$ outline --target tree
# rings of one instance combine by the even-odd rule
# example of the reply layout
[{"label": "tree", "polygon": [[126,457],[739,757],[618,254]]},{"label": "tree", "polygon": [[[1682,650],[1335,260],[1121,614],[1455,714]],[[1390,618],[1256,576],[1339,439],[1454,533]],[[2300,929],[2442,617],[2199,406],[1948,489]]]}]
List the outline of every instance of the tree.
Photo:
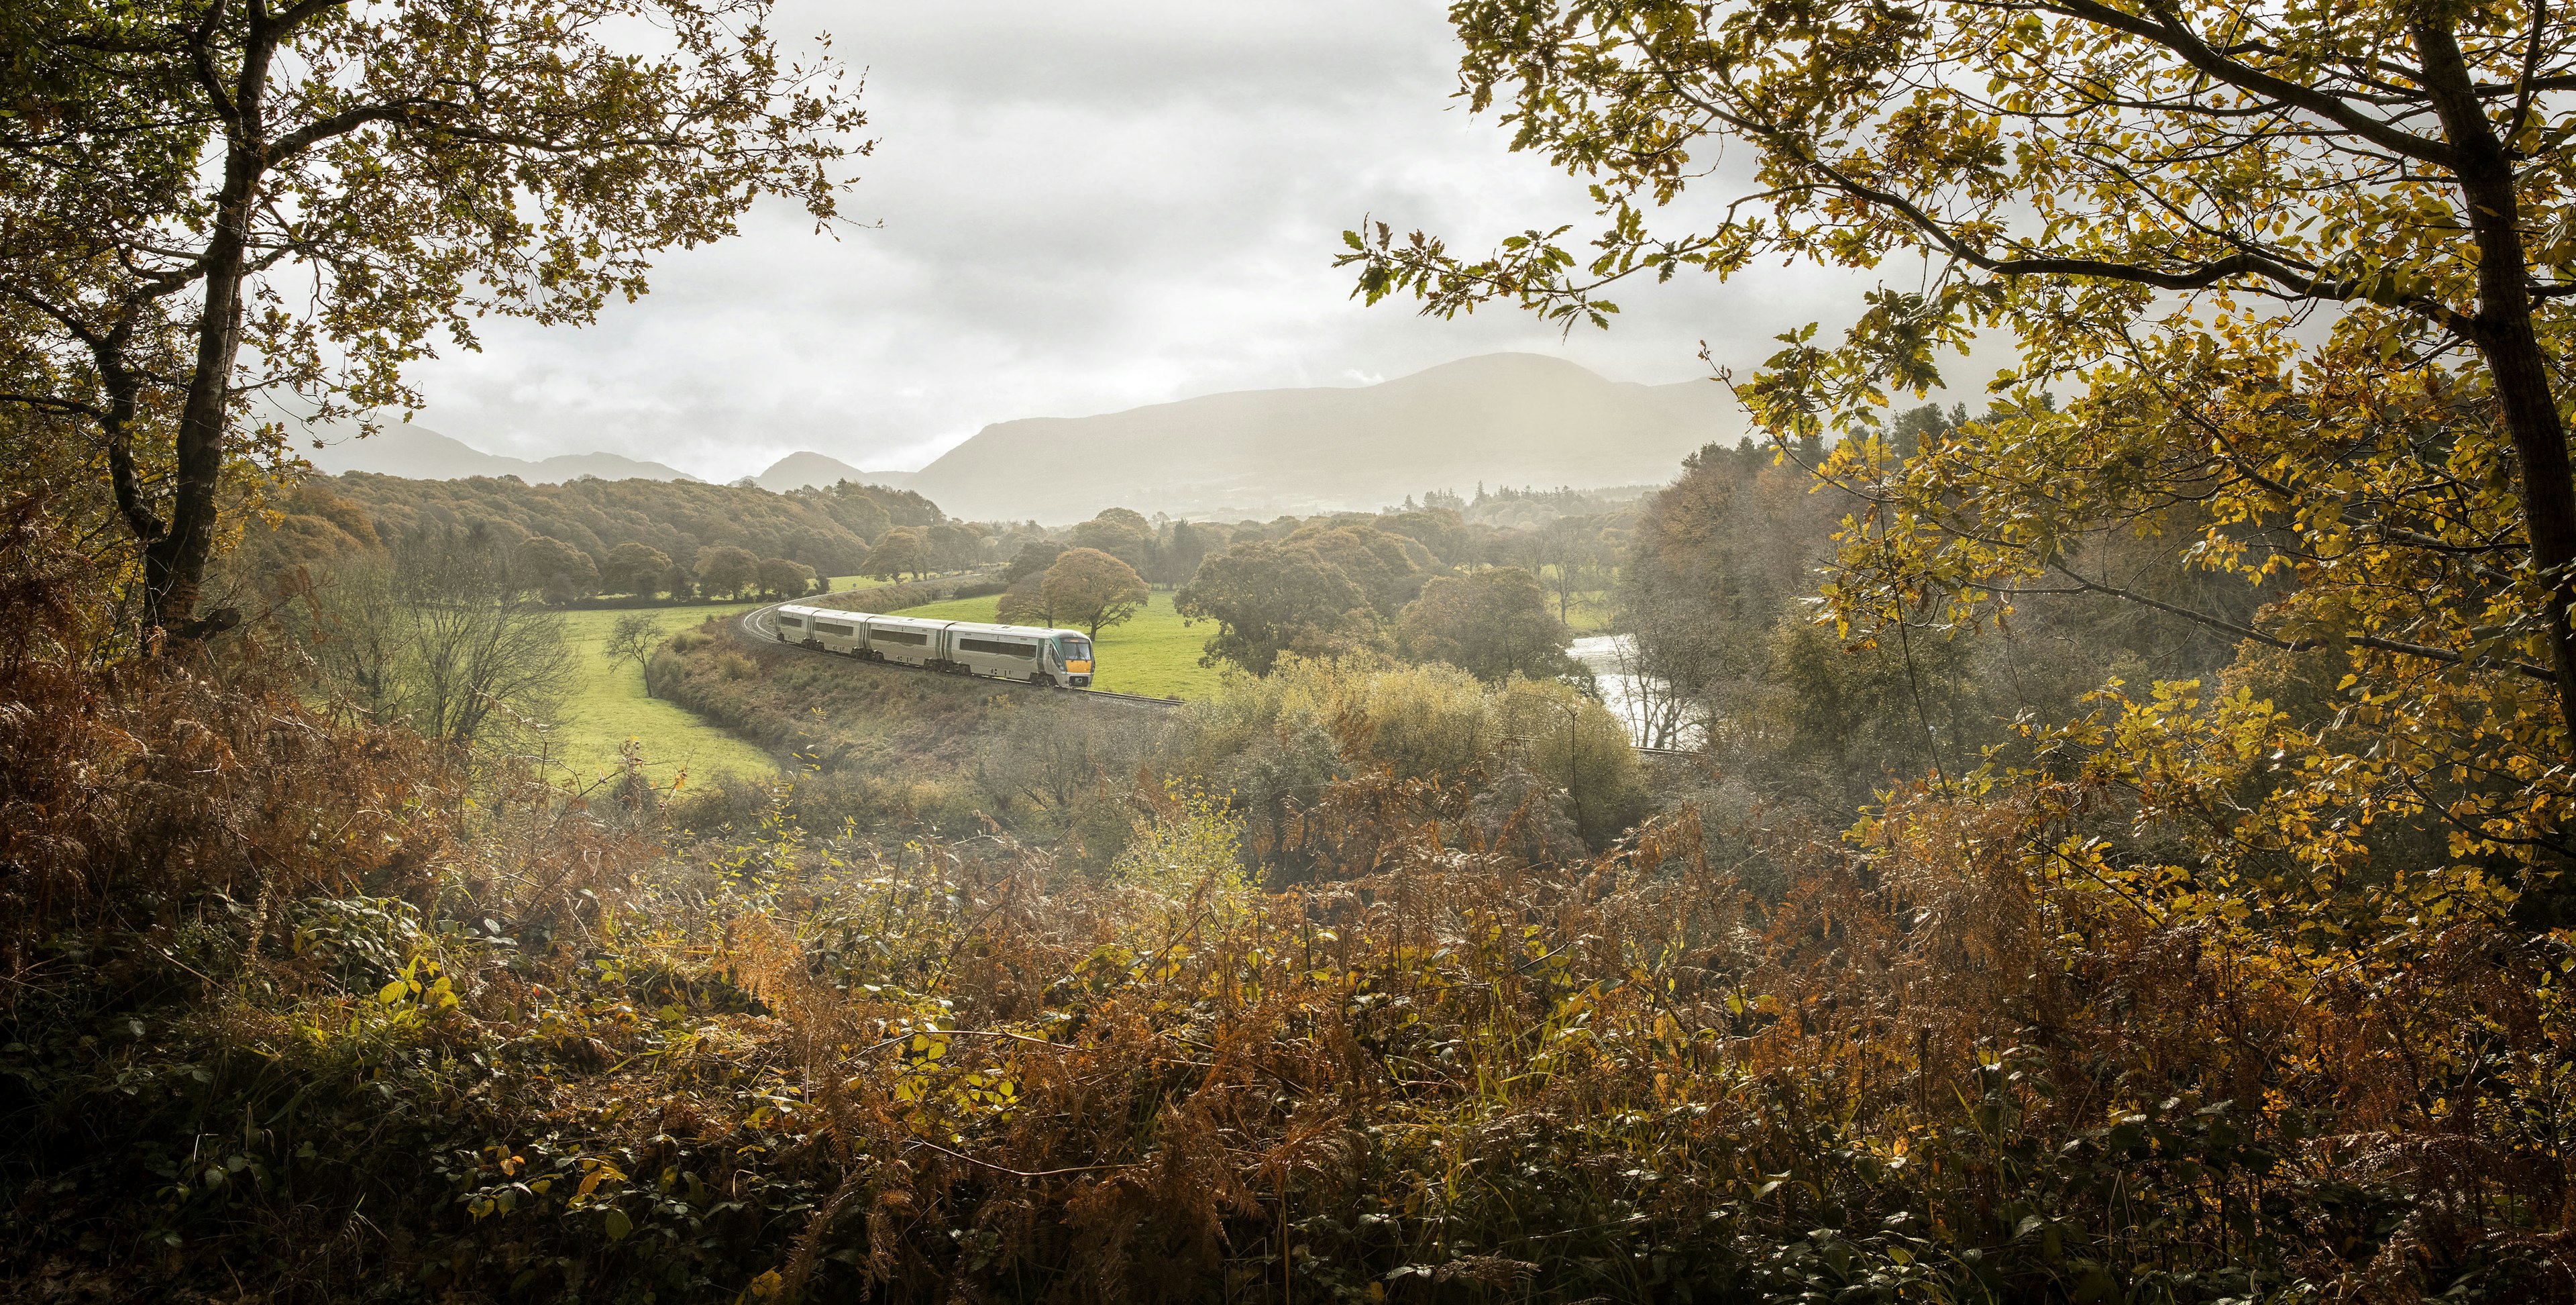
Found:
[{"label": "tree", "polygon": [[319,615],[312,642],[327,685],[344,702],[381,720],[407,719],[421,735],[461,747],[519,735],[557,710],[573,685],[573,660],[558,616],[529,604],[511,572],[510,559],[491,541],[459,533],[406,544],[387,555],[371,552],[344,559],[317,587]]},{"label": "tree", "polygon": [[1460,513],[1453,508],[1410,508],[1378,518],[1378,528],[1410,538],[1420,543],[1437,559],[1454,564],[1462,564],[1472,560],[1473,548],[1472,537]]},{"label": "tree", "polygon": [[368,515],[357,504],[332,492],[326,483],[310,482],[281,489],[267,504],[268,511],[246,524],[240,543],[225,561],[230,574],[264,584],[280,579],[298,567],[322,565],[343,556],[380,547],[382,541]]},{"label": "tree", "polygon": [[1187,583],[1195,574],[1198,567],[1213,548],[1221,547],[1225,541],[1220,528],[1183,521],[1175,521],[1170,527],[1168,539],[1158,553],[1154,578],[1157,582],[1175,586]]},{"label": "tree", "polygon": [[768,558],[759,560],[756,567],[757,581],[764,593],[780,598],[792,598],[804,595],[816,579],[813,568],[787,559]]},{"label": "tree", "polygon": [[908,574],[916,578],[926,573],[931,561],[931,552],[923,528],[902,527],[887,532],[870,551],[860,573],[871,577],[895,579]]},{"label": "tree", "polygon": [[514,550],[513,575],[525,590],[541,593],[547,601],[560,604],[596,591],[600,583],[597,568],[588,554],[563,541],[540,535],[522,541]]},{"label": "tree", "polygon": [[1094,549],[1115,556],[1141,573],[1151,567],[1154,560],[1156,533],[1149,520],[1131,509],[1109,508],[1091,520],[1076,525],[1068,538],[1070,547]]},{"label": "tree", "polygon": [[1234,545],[1203,563],[1197,576],[1175,595],[1175,607],[1186,619],[1216,621],[1219,631],[1206,642],[1202,664],[1228,661],[1265,676],[1285,652],[1320,655],[1378,647],[1384,639],[1366,591],[1313,547],[1257,540]]},{"label": "tree", "polygon": [[685,600],[697,591],[697,579],[691,568],[675,562],[658,584],[675,601]]},{"label": "tree", "polygon": [[1125,622],[1145,606],[1151,594],[1144,579],[1123,560],[1092,548],[1069,549],[1047,571],[1039,585],[1044,607],[1052,619],[1083,626],[1095,639],[1100,629]]},{"label": "tree", "polygon": [[828,490],[810,488],[789,491],[789,496],[814,502],[845,527],[865,539],[876,539],[894,525],[892,517],[878,501],[872,488],[841,480]]},{"label": "tree", "polygon": [[1418,594],[1429,570],[1437,561],[1419,542],[1366,525],[1304,526],[1288,536],[1288,543],[1312,552],[1359,586],[1380,618],[1391,620]]},{"label": "tree", "polygon": [[1898,414],[1888,431],[1889,452],[1898,459],[1911,459],[1926,450],[1937,447],[1955,427],[1965,424],[1968,419],[1964,405],[1956,405],[1947,413],[1936,404],[1925,404]]},{"label": "tree", "polygon": [[[2567,18],[2538,5],[2269,8],[2218,1],[2130,6],[2090,0],[1823,0],[1786,21],[1766,6],[1637,0],[1467,0],[1454,8],[1467,96],[1479,111],[1506,100],[1516,148],[1536,150],[1595,184],[1607,228],[1581,256],[1555,231],[1531,231],[1478,260],[1382,225],[1346,236],[1367,299],[1408,292],[1442,315],[1501,298],[1565,322],[1609,321],[1605,287],[1626,276],[1736,271],[1775,254],[1872,268],[1891,258],[1928,261],[1922,291],[1880,290],[1836,345],[1803,328],[1736,391],[1784,447],[1816,459],[1825,432],[1872,428],[1891,393],[1941,384],[1935,356],[2000,326],[2021,346],[1998,409],[1898,467],[1879,439],[1846,440],[1826,470],[1871,504],[1851,525],[1829,610],[1854,642],[2000,617],[2008,603],[2051,590],[2087,592],[2287,653],[2338,657],[2373,729],[2274,794],[2284,821],[2323,831],[2299,844],[2302,864],[2334,865],[2371,821],[2428,817],[2458,836],[2454,865],[2565,857],[2576,697],[2576,491],[2553,369],[2576,333],[2570,119],[2551,97],[2576,74]],[[2195,565],[2296,584],[2254,620],[2152,599],[2082,560],[2087,540],[2187,528]],[[2193,729],[2277,731],[2234,709],[2156,693],[2122,708],[2181,748]],[[2086,391],[2056,412],[2038,391],[2051,377],[2081,378]],[[1686,191],[1752,178],[1730,202],[1677,203]],[[2289,757],[2319,743],[2281,736],[2252,750]],[[1669,214],[1717,213],[1710,226],[1672,229]],[[1711,152],[1734,145],[1745,166],[1706,167]],[[2162,800],[2187,791],[2138,779]]]},{"label": "tree", "polygon": [[1603,537],[1603,523],[1599,518],[1586,516],[1558,516],[1527,532],[1527,553],[1533,563],[1530,570],[1553,595],[1560,621],[1570,621],[1571,604],[1604,588],[1602,569],[1607,550]]},{"label": "tree", "polygon": [[1512,760],[1564,795],[1573,820],[1585,841],[1601,847],[1646,813],[1650,802],[1641,766],[1624,725],[1603,706],[1560,681],[1517,681],[1504,688],[1497,708],[1503,733],[1513,748]]},{"label": "tree", "polygon": [[692,0],[400,0],[386,4],[43,0],[41,16],[8,25],[9,56],[0,60],[1,228],[10,234],[0,270],[10,402],[84,420],[136,553],[144,622],[186,633],[218,534],[227,472],[286,456],[279,430],[245,423],[248,391],[283,386],[321,416],[417,404],[401,368],[431,350],[435,332],[474,348],[476,319],[490,312],[579,325],[612,296],[636,296],[655,251],[721,237],[764,195],[797,199],[821,223],[832,218],[842,135],[863,122],[828,64],[783,59],[765,30],[766,0],[711,5]]},{"label": "tree", "polygon": [[997,600],[996,619],[1004,623],[1051,627],[1060,624],[1043,588],[1046,571],[1040,570],[1022,576],[1008,586]]},{"label": "tree", "polygon": [[745,549],[728,545],[703,550],[696,559],[694,569],[706,593],[711,596],[718,593],[736,597],[760,580],[760,561],[756,555]]},{"label": "tree", "polygon": [[1516,567],[1487,568],[1464,577],[1432,577],[1416,600],[1403,610],[1398,626],[1399,642],[1417,659],[1452,664],[1492,684],[1519,676],[1535,679],[1555,678],[1575,669],[1566,652],[1571,636],[1565,625],[1548,611],[1548,595],[1531,573]]},{"label": "tree", "polygon": [[671,559],[662,551],[640,542],[630,541],[614,546],[600,570],[601,589],[611,592],[630,593],[649,598],[660,586],[672,568]]},{"label": "tree", "polygon": [[[648,613],[634,612],[620,615],[604,645],[604,652],[613,666],[631,661],[641,668],[650,660],[662,639],[662,628],[658,619]],[[644,676],[644,687],[647,697],[654,696],[650,676]]]},{"label": "tree", "polygon": [[965,523],[944,520],[927,528],[926,539],[934,566],[948,570],[960,570],[976,566],[984,560],[986,540],[983,532]]},{"label": "tree", "polygon": [[1006,585],[1014,585],[1024,579],[1041,576],[1067,549],[1064,545],[1048,541],[1034,541],[1022,545],[1000,572],[1001,578]]}]

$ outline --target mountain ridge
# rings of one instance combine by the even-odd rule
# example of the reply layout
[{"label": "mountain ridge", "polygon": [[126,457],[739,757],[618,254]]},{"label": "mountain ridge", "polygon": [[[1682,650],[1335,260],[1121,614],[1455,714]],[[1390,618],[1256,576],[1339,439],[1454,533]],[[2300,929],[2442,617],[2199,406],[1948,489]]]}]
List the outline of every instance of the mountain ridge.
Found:
[{"label": "mountain ridge", "polygon": [[914,472],[866,471],[828,455],[806,450],[786,455],[752,479],[758,487],[777,492],[809,487],[826,488],[842,480],[891,488],[905,488]]},{"label": "mountain ridge", "polygon": [[324,445],[302,451],[317,469],[333,476],[353,470],[429,481],[514,475],[526,483],[566,483],[589,475],[608,480],[637,479],[698,482],[700,478],[663,464],[602,452],[559,455],[535,461],[488,453],[421,425],[405,422],[384,424],[375,435],[363,437],[336,425],[313,432]]},{"label": "mountain ridge", "polygon": [[915,474],[910,485],[957,515],[978,519],[1080,520],[1110,505],[1187,515],[1221,512],[1245,515],[1374,508],[1426,489],[1453,488],[1472,482],[1597,488],[1668,480],[1681,457],[1707,443],[1740,437],[1746,423],[1728,391],[1707,382],[1653,385],[1608,380],[1570,361],[1534,353],[1498,353],[1465,358],[1371,385],[1232,391],[1092,416],[1021,418],[989,425]]}]

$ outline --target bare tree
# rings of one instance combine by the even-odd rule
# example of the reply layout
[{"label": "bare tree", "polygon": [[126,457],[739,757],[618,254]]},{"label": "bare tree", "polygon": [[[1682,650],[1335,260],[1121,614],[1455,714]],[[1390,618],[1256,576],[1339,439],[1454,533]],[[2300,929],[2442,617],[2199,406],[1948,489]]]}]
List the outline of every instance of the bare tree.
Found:
[{"label": "bare tree", "polygon": [[454,534],[405,546],[389,558],[363,557],[339,566],[317,585],[313,634],[317,660],[330,687],[351,706],[385,719],[406,718],[422,735],[462,747],[506,737],[522,722],[542,720],[557,711],[572,686],[573,662],[558,617],[527,600],[514,582],[504,551],[475,536]]},{"label": "bare tree", "polygon": [[1657,671],[1656,661],[1632,635],[1621,634],[1610,640],[1613,673],[1619,680],[1621,705],[1638,747],[1664,749],[1681,746],[1695,731],[1691,729],[1693,697]]},{"label": "bare tree", "polygon": [[[619,616],[603,648],[612,665],[633,661],[640,669],[648,662],[662,638],[663,630],[659,620],[649,614],[638,612]],[[646,697],[654,696],[648,675],[644,682]]]},{"label": "bare tree", "polygon": [[1023,802],[1058,819],[1087,796],[1116,781],[1150,750],[1154,741],[1153,726],[1131,713],[1114,715],[1085,711],[1069,703],[1041,699],[1016,708],[1002,732],[976,761],[976,782],[1003,808]]}]

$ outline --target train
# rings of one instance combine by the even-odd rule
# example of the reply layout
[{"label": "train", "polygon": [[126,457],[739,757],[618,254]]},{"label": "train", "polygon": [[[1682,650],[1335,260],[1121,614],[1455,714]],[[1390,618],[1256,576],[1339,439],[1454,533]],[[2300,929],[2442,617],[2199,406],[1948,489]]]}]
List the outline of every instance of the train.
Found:
[{"label": "train", "polygon": [[1095,672],[1093,641],[1080,630],[923,619],[784,603],[771,612],[772,627],[779,641],[854,657],[949,672],[993,677],[1071,688],[1089,688]]}]

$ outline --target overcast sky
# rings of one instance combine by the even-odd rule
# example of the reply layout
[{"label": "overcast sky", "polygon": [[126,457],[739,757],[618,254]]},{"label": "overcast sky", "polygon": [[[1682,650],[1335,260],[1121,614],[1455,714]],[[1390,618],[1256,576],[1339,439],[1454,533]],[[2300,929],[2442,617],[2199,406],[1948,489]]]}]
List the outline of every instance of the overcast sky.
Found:
[{"label": "overcast sky", "polygon": [[871,470],[913,470],[988,423],[1019,417],[1084,415],[1233,389],[1374,382],[1468,355],[1507,349],[1559,353],[1614,379],[1665,383],[1704,375],[1696,344],[1705,337],[1727,361],[1758,363],[1773,333],[1810,320],[1851,321],[1862,282],[1805,268],[1630,287],[1613,331],[1582,327],[1570,338],[1514,309],[1443,323],[1391,302],[1364,310],[1331,262],[1342,232],[1368,214],[1478,252],[1520,227],[1569,222],[1593,229],[1581,188],[1532,157],[1508,154],[1502,129],[1454,101],[1454,40],[1436,0],[948,0],[928,5],[785,0],[780,32],[831,32],[840,57],[864,70],[875,152],[843,206],[859,226],[818,238],[792,208],[756,214],[739,240],[664,259],[650,296],[579,332],[493,324],[481,354],[454,354],[417,370],[429,403],[419,422],[490,451],[526,457],[599,450],[660,461],[709,479],[754,473],[784,453],[811,448]]}]

